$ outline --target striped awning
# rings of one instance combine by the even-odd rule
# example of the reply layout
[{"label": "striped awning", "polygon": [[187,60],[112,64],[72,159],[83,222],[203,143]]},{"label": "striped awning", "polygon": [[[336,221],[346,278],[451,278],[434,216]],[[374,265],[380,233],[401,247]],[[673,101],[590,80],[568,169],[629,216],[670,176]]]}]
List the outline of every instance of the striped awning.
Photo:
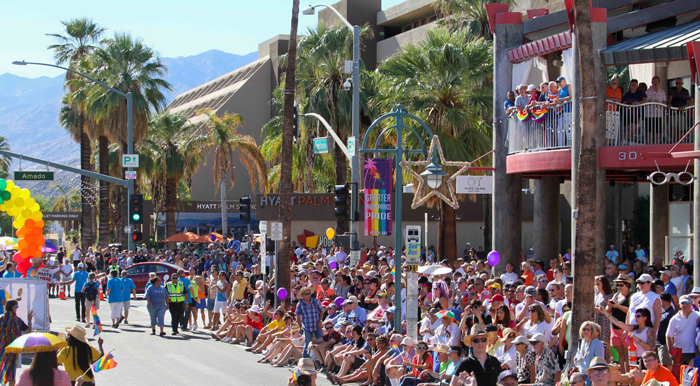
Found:
[{"label": "striped awning", "polygon": [[510,62],[517,63],[525,61],[536,57],[571,48],[572,40],[570,31],[566,31],[551,36],[515,47],[507,50],[507,55]]},{"label": "striped awning", "polygon": [[620,65],[681,60],[688,58],[686,43],[692,41],[700,40],[700,21],[695,21],[658,32],[642,36],[617,43],[601,51],[601,57],[604,65]]}]

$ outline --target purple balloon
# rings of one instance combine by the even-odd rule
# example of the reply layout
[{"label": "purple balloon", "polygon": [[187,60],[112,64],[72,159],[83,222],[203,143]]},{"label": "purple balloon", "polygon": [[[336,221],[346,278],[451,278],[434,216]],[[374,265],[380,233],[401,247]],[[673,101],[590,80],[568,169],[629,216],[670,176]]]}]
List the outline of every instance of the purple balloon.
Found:
[{"label": "purple balloon", "polygon": [[488,253],[487,257],[487,261],[489,265],[493,267],[497,265],[499,263],[500,259],[501,258],[499,253],[495,250]]},{"label": "purple balloon", "polygon": [[280,288],[277,292],[277,294],[278,298],[282,300],[286,299],[287,295],[287,290],[284,288]]},{"label": "purple balloon", "polygon": [[210,236],[211,241],[216,241],[216,235],[212,234]]},{"label": "purple balloon", "polygon": [[344,301],[345,300],[341,297],[337,297],[334,302],[335,302],[336,305],[340,308],[342,308],[342,304]]},{"label": "purple balloon", "polygon": [[337,269],[337,263],[335,262],[330,262],[329,265],[331,269]]}]

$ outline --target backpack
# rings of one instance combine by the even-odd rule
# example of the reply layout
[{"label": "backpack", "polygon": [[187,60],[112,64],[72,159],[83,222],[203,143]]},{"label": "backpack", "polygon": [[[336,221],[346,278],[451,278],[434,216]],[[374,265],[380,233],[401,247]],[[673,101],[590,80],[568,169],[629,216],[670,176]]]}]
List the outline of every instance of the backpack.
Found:
[{"label": "backpack", "polygon": [[90,283],[86,283],[85,288],[86,286],[85,293],[86,299],[89,301],[94,301],[97,299],[98,291],[95,284],[98,284],[93,282],[92,282]]}]

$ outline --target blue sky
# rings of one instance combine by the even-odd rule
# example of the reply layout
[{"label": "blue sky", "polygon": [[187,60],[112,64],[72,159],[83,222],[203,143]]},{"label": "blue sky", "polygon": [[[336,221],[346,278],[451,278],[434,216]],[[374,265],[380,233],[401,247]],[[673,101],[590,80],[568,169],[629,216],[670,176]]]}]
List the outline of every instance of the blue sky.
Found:
[{"label": "blue sky", "polygon": [[[241,55],[256,51],[259,43],[279,34],[290,34],[292,0],[255,0],[251,1],[235,0],[97,0],[16,0],[5,2],[0,17],[0,36],[4,36],[0,49],[0,73],[10,73],[26,77],[53,76],[60,74],[59,70],[34,66],[21,67],[10,64],[14,60],[22,60],[53,63],[53,57],[46,48],[55,41],[45,33],[62,33],[61,20],[82,17],[90,17],[98,24],[109,29],[106,37],[117,31],[125,31],[141,38],[164,57],[188,56],[214,49]],[[304,16],[300,14],[299,33],[317,24],[317,16]],[[404,0],[382,0],[382,8],[388,8]],[[301,0],[302,10],[311,0]]]}]

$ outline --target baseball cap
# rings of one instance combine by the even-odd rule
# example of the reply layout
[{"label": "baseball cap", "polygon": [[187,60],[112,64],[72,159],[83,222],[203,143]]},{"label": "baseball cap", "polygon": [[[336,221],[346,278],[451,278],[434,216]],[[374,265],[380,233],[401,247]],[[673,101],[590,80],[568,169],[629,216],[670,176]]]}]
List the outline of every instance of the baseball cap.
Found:
[{"label": "baseball cap", "polygon": [[531,342],[541,342],[546,343],[546,339],[543,334],[539,333],[535,333],[529,340]]},{"label": "baseball cap", "polygon": [[687,303],[692,303],[692,302],[691,298],[687,295],[683,295],[679,298],[679,302],[680,304]]},{"label": "baseball cap", "polygon": [[501,289],[501,285],[498,283],[493,283],[489,285],[488,288],[496,288],[500,290]]},{"label": "baseball cap", "polygon": [[618,266],[618,270],[626,270],[630,269],[624,264],[622,264]]},{"label": "baseball cap", "polygon": [[77,267],[80,268],[84,268],[84,264],[82,262],[78,264]]},{"label": "baseball cap", "polygon": [[517,381],[518,376],[515,370],[505,370],[500,373],[498,377],[498,381],[499,385],[503,380],[508,377],[512,377],[516,379]]},{"label": "baseball cap", "polygon": [[530,84],[527,89],[527,92],[529,92],[533,90],[536,90],[537,88],[534,84]]},{"label": "baseball cap", "polygon": [[647,274],[642,274],[636,281],[636,282],[641,283],[649,282],[653,282],[651,275]]},{"label": "baseball cap", "polygon": [[499,301],[500,302],[504,302],[504,299],[502,295],[498,294],[494,295],[493,295],[490,300],[492,303],[495,302]]},{"label": "baseball cap", "polygon": [[537,296],[537,290],[532,286],[528,286],[525,290],[526,295],[533,296]]},{"label": "baseball cap", "polygon": [[672,276],[670,270],[665,270],[660,272],[662,273],[660,274],[670,277]]},{"label": "baseball cap", "polygon": [[567,80],[566,79],[565,77],[561,76],[559,76],[556,80],[557,83],[563,81]]},{"label": "baseball cap", "polygon": [[544,262],[540,259],[538,259],[534,261],[534,263],[539,265],[543,267],[544,266]]},{"label": "baseball cap", "polygon": [[515,345],[520,344],[528,344],[528,341],[526,337],[521,335],[515,338],[512,343]]}]

